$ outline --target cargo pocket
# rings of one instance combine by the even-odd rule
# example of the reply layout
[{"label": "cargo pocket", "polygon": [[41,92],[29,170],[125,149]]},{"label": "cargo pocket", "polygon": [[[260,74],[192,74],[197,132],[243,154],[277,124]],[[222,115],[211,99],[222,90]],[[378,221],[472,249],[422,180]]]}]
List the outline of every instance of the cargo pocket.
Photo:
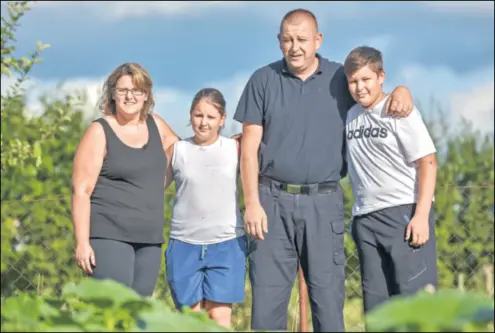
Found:
[{"label": "cargo pocket", "polygon": [[335,221],[331,223],[333,234],[333,260],[336,265],[344,265],[345,263],[344,237],[345,227],[345,223],[342,221]]},{"label": "cargo pocket", "polygon": [[412,293],[422,288],[426,283],[424,277],[426,277],[427,266],[424,248],[414,249],[404,242],[404,245],[394,253],[392,255],[397,286],[400,293]]}]

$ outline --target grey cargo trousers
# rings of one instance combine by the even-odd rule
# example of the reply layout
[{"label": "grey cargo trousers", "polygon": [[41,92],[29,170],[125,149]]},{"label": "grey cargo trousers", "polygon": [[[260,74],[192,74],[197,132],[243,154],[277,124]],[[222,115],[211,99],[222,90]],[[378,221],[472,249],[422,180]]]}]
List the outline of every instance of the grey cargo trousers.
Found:
[{"label": "grey cargo trousers", "polygon": [[314,332],[331,331],[336,332],[344,330],[343,313],[345,286],[345,268],[344,235],[345,227],[343,190],[337,182],[334,189],[323,193],[319,192],[316,186],[310,185],[309,194],[292,194],[279,189],[279,183],[272,181],[270,186],[259,184],[260,200],[268,219],[268,232],[263,240],[251,239],[248,258],[250,279],[252,286],[252,313],[251,326],[253,330],[287,330],[288,306],[299,263],[301,264],[307,284],[312,314]]}]

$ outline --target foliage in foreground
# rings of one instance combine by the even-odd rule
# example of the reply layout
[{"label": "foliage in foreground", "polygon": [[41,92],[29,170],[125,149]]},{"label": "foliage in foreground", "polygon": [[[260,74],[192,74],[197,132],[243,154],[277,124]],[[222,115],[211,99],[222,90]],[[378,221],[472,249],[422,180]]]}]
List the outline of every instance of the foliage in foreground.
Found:
[{"label": "foliage in foreground", "polygon": [[[23,293],[7,298],[2,307],[2,331],[15,332],[144,332],[219,332],[227,330],[218,326],[204,313],[194,313],[187,308],[183,313],[174,311],[164,302],[156,299],[140,297],[132,290],[118,283],[108,280],[100,281],[92,279],[86,279],[77,285],[72,283],[65,285],[61,297],[43,296]],[[434,294],[423,292],[411,297],[397,297],[370,313],[366,320],[367,330],[377,332],[452,332],[457,331],[470,332],[493,331],[494,310],[493,301],[482,295],[474,293],[465,293],[455,290],[442,290]]]},{"label": "foliage in foreground", "polygon": [[183,331],[200,332],[227,331],[218,326],[204,313],[194,313],[187,310],[183,313],[176,312],[160,300],[140,297],[136,292],[120,284],[109,280],[99,281],[92,279],[86,279],[79,284],[67,284],[64,288],[61,297],[41,296],[24,293],[8,298],[2,306],[2,331],[17,332],[142,332],[179,332]]},{"label": "foliage in foreground", "polygon": [[445,289],[433,294],[422,292],[413,297],[398,297],[371,312],[366,318],[366,326],[368,331],[377,332],[484,332],[493,331],[494,311],[493,301],[481,294],[475,293],[464,293],[457,290],[451,290]]}]

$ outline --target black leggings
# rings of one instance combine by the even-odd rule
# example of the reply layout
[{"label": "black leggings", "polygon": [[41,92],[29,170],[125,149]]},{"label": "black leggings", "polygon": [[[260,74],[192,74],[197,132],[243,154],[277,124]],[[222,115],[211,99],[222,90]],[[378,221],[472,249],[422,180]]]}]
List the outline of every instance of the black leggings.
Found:
[{"label": "black leggings", "polygon": [[157,281],[160,268],[162,248],[161,244],[152,244],[132,243],[108,239],[96,238],[91,238],[90,242],[95,254],[96,267],[93,267],[93,277],[97,279],[111,279],[121,283],[133,289],[142,296],[152,296]]}]

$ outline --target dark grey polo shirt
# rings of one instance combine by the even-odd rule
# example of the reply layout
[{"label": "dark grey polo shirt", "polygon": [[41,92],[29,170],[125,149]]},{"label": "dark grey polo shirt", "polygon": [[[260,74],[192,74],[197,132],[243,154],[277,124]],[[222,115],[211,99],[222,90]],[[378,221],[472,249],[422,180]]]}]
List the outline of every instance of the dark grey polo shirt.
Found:
[{"label": "dark grey polo shirt", "polygon": [[294,184],[308,184],[326,181],[338,181],[348,172],[343,157],[345,153],[344,143],[346,113],[354,103],[347,87],[347,82],[342,65],[328,60],[318,55],[320,65],[313,75],[304,81],[294,75],[288,70],[285,60],[275,62],[259,69],[251,76],[243,92],[233,118],[242,123],[263,125],[263,134],[259,157],[259,173],[274,180]]}]

